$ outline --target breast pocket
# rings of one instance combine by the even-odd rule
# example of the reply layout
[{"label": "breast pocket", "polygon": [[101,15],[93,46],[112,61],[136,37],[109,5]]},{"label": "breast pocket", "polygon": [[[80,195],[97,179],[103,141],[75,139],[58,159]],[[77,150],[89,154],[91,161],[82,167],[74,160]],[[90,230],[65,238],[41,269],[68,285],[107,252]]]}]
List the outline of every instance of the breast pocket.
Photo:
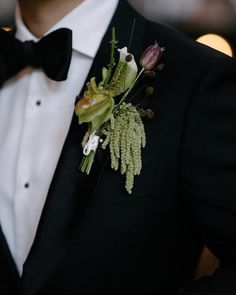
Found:
[{"label": "breast pocket", "polygon": [[150,159],[144,161],[140,176],[135,176],[134,187],[131,194],[128,193],[125,188],[125,176],[120,174],[120,171],[115,171],[110,168],[110,161],[108,161],[100,181],[97,189],[95,198],[93,202],[93,206],[98,207],[102,206],[106,206],[128,202],[134,201],[138,199],[143,198],[153,197],[154,194],[158,185],[158,163]]}]

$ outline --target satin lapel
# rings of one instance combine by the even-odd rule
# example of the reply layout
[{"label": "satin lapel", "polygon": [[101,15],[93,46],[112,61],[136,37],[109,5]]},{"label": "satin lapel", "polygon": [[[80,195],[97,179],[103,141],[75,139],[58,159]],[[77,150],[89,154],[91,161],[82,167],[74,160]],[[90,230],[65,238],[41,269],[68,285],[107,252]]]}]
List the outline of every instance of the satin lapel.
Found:
[{"label": "satin lapel", "polygon": [[[12,289],[18,286],[20,282],[20,278],[14,261],[11,254],[7,243],[1,228],[1,225],[0,228],[0,289],[1,291],[1,286],[6,285],[11,286]],[[15,34],[15,30],[14,29],[8,33],[13,35]]]},{"label": "satin lapel", "polygon": [[[62,260],[63,256],[68,250],[74,239],[79,233],[80,228],[85,216],[89,211],[89,205],[95,195],[98,184],[101,177],[108,158],[107,154],[103,152],[99,152],[90,175],[86,176],[78,171],[78,165],[82,157],[81,141],[86,130],[86,126],[78,126],[76,115],[74,115],[68,135],[56,170],[42,214],[35,239],[29,255],[24,265],[24,270],[22,280],[23,289],[21,294],[28,295],[35,294],[45,282],[50,275],[55,269],[58,263]],[[109,61],[111,33],[113,27],[117,27],[117,35],[119,42],[118,47],[128,46],[129,38],[134,18],[137,18],[136,35],[132,44],[132,51],[139,56],[141,55],[144,29],[143,19],[138,17],[125,1],[120,1],[116,12],[101,45],[87,79],[89,79],[94,76],[99,77],[102,66],[106,65]]]},{"label": "satin lapel", "polygon": [[1,228],[0,226],[0,291],[5,285],[5,288],[13,289],[17,289],[20,283],[20,278],[15,264],[12,257],[6,241]]}]

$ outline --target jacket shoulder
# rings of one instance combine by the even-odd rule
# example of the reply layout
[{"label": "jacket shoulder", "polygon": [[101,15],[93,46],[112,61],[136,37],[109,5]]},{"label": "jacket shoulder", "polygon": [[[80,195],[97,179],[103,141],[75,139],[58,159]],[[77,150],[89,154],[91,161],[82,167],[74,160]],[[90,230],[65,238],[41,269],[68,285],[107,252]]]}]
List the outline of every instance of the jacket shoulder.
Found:
[{"label": "jacket shoulder", "polygon": [[146,20],[145,43],[150,44],[157,42],[166,49],[165,55],[170,59],[173,64],[180,63],[185,67],[195,65],[196,68],[202,66],[208,66],[222,59],[232,59],[224,54],[220,52],[209,47],[199,43],[191,39],[175,29],[163,24],[153,22]]}]

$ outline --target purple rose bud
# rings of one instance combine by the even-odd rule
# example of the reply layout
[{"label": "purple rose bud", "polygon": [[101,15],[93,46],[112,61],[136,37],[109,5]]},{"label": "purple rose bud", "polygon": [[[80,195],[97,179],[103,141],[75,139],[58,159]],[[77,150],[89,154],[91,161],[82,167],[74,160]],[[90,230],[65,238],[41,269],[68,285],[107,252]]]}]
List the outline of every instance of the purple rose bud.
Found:
[{"label": "purple rose bud", "polygon": [[159,46],[160,45],[156,43],[153,45],[148,47],[143,53],[140,59],[140,63],[143,68],[148,71],[154,69],[161,57],[165,49],[164,48]]}]

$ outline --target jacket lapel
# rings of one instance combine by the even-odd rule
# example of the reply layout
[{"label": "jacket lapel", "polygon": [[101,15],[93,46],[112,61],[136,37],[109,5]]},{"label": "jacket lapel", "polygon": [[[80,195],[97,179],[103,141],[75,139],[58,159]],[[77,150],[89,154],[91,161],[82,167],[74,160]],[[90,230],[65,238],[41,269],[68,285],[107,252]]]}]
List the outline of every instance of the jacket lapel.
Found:
[{"label": "jacket lapel", "polygon": [[[89,211],[89,205],[92,201],[104,169],[108,159],[107,154],[103,152],[98,153],[90,175],[86,176],[78,171],[78,166],[82,158],[82,153],[81,142],[86,130],[86,125],[78,126],[77,118],[74,114],[72,121],[71,126],[60,157],[41,217],[37,232],[32,248],[24,265],[24,269],[22,279],[22,294],[27,295],[33,295],[37,292],[57,266],[58,263],[63,257],[68,250],[75,236],[79,234],[80,228],[85,216]],[[113,27],[117,28],[118,47],[121,48],[128,45],[133,21],[135,17],[137,19],[135,33],[131,50],[139,57],[143,49],[142,45],[144,30],[144,22],[129,6],[125,1],[120,1],[117,10],[105,35],[90,72],[88,76],[89,80],[92,76],[100,77],[101,68],[109,62],[111,32]],[[84,89],[80,92],[83,94]]]},{"label": "jacket lapel", "polygon": [[17,290],[17,287],[18,289],[20,283],[20,279],[16,266],[12,257],[6,241],[3,233],[1,227],[0,228],[0,255],[1,259],[0,268],[0,284],[1,288],[0,289],[5,288],[11,290]]}]

